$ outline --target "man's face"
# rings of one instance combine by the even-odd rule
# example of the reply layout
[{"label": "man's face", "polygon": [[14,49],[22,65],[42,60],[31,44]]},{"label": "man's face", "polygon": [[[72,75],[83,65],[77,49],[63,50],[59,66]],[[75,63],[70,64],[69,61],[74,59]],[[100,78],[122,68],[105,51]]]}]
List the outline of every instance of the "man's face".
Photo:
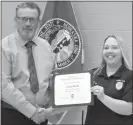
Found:
[{"label": "man's face", "polygon": [[21,8],[19,9],[18,9],[15,20],[16,20],[16,26],[19,34],[22,39],[27,40],[31,40],[34,36],[39,22],[38,17],[38,11],[35,9],[25,8]]}]

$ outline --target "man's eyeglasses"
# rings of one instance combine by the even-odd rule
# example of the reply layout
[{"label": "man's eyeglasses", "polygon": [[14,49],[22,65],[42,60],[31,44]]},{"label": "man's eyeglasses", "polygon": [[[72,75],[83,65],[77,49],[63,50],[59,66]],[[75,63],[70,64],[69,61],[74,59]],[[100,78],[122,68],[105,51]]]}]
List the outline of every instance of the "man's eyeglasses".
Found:
[{"label": "man's eyeglasses", "polygon": [[27,22],[28,19],[31,23],[34,23],[39,20],[39,19],[32,17],[16,17],[17,19],[23,22]]}]

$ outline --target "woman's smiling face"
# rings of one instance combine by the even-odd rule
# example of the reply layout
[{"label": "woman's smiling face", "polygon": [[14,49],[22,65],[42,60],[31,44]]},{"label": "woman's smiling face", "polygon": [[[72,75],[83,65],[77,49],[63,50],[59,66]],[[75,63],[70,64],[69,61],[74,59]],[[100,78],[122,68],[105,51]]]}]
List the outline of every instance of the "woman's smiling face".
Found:
[{"label": "woman's smiling face", "polygon": [[103,58],[108,66],[109,65],[115,64],[116,65],[122,62],[122,54],[119,46],[117,40],[113,37],[109,37],[105,42],[103,49]]}]

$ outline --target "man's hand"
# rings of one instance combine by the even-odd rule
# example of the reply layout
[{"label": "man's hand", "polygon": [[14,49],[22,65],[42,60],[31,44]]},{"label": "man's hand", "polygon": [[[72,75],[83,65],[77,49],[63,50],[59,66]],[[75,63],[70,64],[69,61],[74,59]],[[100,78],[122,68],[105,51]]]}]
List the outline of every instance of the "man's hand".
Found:
[{"label": "man's hand", "polygon": [[46,120],[46,118],[49,118],[47,117],[58,113],[59,111],[56,110],[51,107],[46,109],[44,108],[37,108],[35,112],[32,116],[31,119],[37,124],[39,124]]},{"label": "man's hand", "polygon": [[51,107],[50,107],[46,109],[44,108],[43,107],[43,112],[47,118],[48,115],[49,116],[51,116],[53,113],[54,109]]},{"label": "man's hand", "polygon": [[44,111],[46,115],[46,117],[49,116],[57,114],[62,113],[69,110],[73,108],[73,107],[60,108],[56,108],[50,107],[46,109],[44,109]]},{"label": "man's hand", "polygon": [[44,108],[37,108],[35,112],[32,116],[31,119],[37,124],[39,124],[46,120],[48,117],[49,116],[57,114],[68,110],[69,108],[66,109],[62,108],[54,108],[50,107],[46,109]]},{"label": "man's hand", "polygon": [[32,116],[31,118],[36,124],[40,124],[41,122],[45,121],[46,118],[45,117],[46,115],[44,111],[44,108],[37,108],[35,112]]}]

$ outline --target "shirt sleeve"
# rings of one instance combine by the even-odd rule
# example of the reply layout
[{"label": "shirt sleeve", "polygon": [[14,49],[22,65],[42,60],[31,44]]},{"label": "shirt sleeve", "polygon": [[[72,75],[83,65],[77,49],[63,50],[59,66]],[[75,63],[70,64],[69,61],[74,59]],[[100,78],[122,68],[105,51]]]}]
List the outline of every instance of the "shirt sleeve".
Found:
[{"label": "shirt sleeve", "polygon": [[128,80],[125,82],[127,82],[125,88],[124,89],[124,93],[123,100],[127,102],[132,102],[132,74],[131,72],[128,76]]},{"label": "shirt sleeve", "polygon": [[[1,92],[2,100],[5,102],[9,104],[15,108],[23,114],[29,118],[32,116],[36,109],[36,107],[31,104],[31,103],[26,100],[26,98],[20,90],[15,87],[11,79],[11,73],[12,75],[11,71],[12,67],[11,59],[12,59],[10,50],[8,48],[6,49],[2,49],[2,51],[0,53],[2,56],[1,55],[2,63],[2,81],[1,79],[2,83],[1,86],[2,94]],[[6,42],[5,40],[4,42]]]}]

